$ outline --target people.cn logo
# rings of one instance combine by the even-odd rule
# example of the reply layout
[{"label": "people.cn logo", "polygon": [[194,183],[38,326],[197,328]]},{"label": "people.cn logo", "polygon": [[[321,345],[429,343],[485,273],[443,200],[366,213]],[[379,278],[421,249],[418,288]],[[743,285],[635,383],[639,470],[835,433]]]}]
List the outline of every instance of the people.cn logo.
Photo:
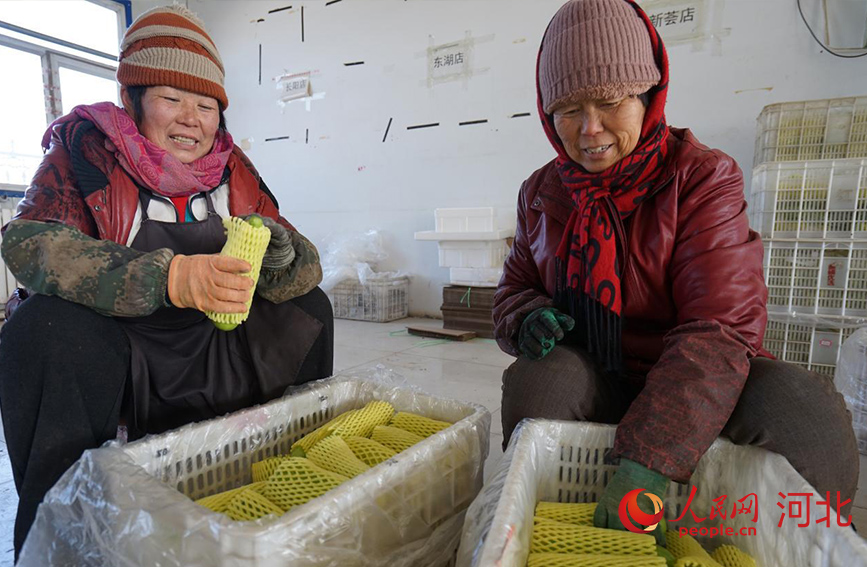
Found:
[{"label": "people.cn logo", "polygon": [[[652,502],[654,509],[654,514],[647,514],[640,509],[637,502],[638,496],[646,489],[638,488],[627,493],[620,502],[618,510],[619,517],[623,525],[628,531],[636,533],[644,533],[651,532],[657,527],[663,516],[663,503],[661,499],[654,494],[648,492],[646,495]],[[647,527],[636,527],[630,519],[630,515],[637,523]]]}]

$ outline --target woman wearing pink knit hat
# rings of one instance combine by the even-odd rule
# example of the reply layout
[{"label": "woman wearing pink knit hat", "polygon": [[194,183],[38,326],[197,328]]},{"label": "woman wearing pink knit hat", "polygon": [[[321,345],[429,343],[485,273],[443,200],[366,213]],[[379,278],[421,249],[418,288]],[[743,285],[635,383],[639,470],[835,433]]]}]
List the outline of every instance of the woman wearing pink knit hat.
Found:
[{"label": "woman wearing pink knit hat", "polygon": [[[156,433],[270,400],[283,394],[287,386],[329,376],[332,372],[333,321],[330,303],[318,286],[322,275],[317,249],[280,215],[276,199],[226,129],[223,113],[228,105],[221,57],[199,18],[181,6],[167,6],[148,11],[134,22],[123,38],[117,73],[124,109],[108,102],[78,107],[49,126],[42,144],[48,151],[13,219],[4,229],[2,254],[7,266],[32,295],[18,306],[0,333],[0,398],[4,430],[19,498],[14,541],[17,557],[44,494],[81,453],[115,437],[120,423],[126,423],[132,437]],[[258,214],[272,234],[254,291],[248,262],[218,255],[226,240],[222,218]],[[253,301],[247,322],[230,332],[218,331],[203,312],[242,313],[252,293]]]},{"label": "woman wearing pink knit hat", "polygon": [[[782,454],[820,493],[841,496],[832,506],[847,513],[859,479],[857,447],[846,405],[828,378],[774,359],[761,348],[767,318],[760,238],[748,226],[742,172],[730,156],[701,144],[690,131],[667,126],[664,113],[669,75],[666,49],[646,14],[631,0],[570,0],[555,14],[543,38],[537,65],[538,110],[545,131],[558,156],[529,177],[519,191],[517,234],[494,300],[495,337],[503,350],[519,358],[503,373],[502,417],[505,444],[521,419],[538,417],[619,424],[611,457],[620,463],[596,510],[596,526],[622,528],[617,508],[626,493],[638,487],[663,498],[671,481],[687,482],[703,454],[719,435]],[[641,506],[652,513],[648,498]],[[662,524],[655,533],[662,542]]]}]

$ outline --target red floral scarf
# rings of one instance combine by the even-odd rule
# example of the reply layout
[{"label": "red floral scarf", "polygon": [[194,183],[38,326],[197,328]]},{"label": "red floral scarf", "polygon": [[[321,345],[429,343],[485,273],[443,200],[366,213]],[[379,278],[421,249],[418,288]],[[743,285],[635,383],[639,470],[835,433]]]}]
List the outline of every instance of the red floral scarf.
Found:
[{"label": "red floral scarf", "polygon": [[556,164],[561,182],[571,195],[574,207],[556,254],[557,285],[554,300],[556,305],[575,319],[579,340],[606,370],[619,371],[622,363],[620,346],[622,303],[620,278],[625,254],[624,233],[622,223],[651,193],[658,181],[666,155],[668,129],[664,114],[669,78],[667,54],[661,39],[644,11],[631,0],[627,0],[644,20],[649,31],[656,62],[661,72],[661,82],[650,91],[651,98],[646,110],[639,143],[633,152],[603,172],[589,173],[570,159],[555,130],[553,117],[544,113],[537,77],[537,104],[545,132],[558,154]]}]

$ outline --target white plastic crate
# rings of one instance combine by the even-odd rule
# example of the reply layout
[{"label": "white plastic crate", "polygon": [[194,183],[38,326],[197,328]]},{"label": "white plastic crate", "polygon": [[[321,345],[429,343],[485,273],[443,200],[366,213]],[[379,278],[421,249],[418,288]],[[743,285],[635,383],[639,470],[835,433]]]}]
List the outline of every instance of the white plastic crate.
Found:
[{"label": "white plastic crate", "polygon": [[441,208],[435,209],[436,232],[494,232],[496,225],[495,211],[493,207],[481,207],[477,208]]},{"label": "white plastic crate", "polygon": [[833,378],[842,343],[860,326],[865,323],[861,319],[837,318],[803,315],[778,315],[770,312],[763,343],[764,348],[781,360],[799,365],[813,371]]},{"label": "white plastic crate", "polygon": [[509,248],[505,240],[496,240],[480,241],[439,241],[439,267],[458,268],[501,268],[509,252]]},{"label": "white plastic crate", "polygon": [[514,236],[515,232],[514,228],[509,228],[505,229],[497,229],[493,231],[481,232],[451,232],[421,231],[413,233],[415,240],[426,241],[493,241],[506,239]]},{"label": "white plastic crate", "polygon": [[867,238],[867,159],[850,159],[807,162],[765,164],[754,169],[752,180],[750,211],[751,225],[765,238]]},{"label": "white plastic crate", "polygon": [[477,287],[497,287],[503,273],[503,268],[453,268],[450,268],[450,284],[457,285],[463,285]]},{"label": "white plastic crate", "polygon": [[755,166],[768,162],[794,161],[867,157],[867,97],[845,98],[782,103],[766,106],[757,120],[757,132],[754,162]]},{"label": "white plastic crate", "polygon": [[[124,445],[115,442],[84,454],[46,496],[20,557],[20,567],[138,565],[206,567],[335,567],[339,566],[388,567],[442,566],[449,561],[457,547],[464,511],[480,489],[489,440],[490,413],[482,406],[429,396],[412,389],[391,387],[383,382],[340,378],[317,382],[290,397]],[[192,500],[253,482],[249,465],[274,455],[288,453],[292,443],[335,416],[374,400],[386,400],[399,411],[413,412],[454,425],[280,517],[238,523],[196,504]]]},{"label": "white plastic crate", "polygon": [[393,279],[381,280],[368,279],[366,283],[362,284],[356,280],[345,280],[332,288],[327,294],[332,304],[335,318],[379,322],[386,322],[408,317],[409,277],[402,276]]},{"label": "white plastic crate", "polygon": [[867,316],[867,242],[836,241],[766,240],[762,243],[765,251],[763,263],[765,279],[769,291],[768,306],[769,311],[783,313],[816,314],[839,316]]},{"label": "white plastic crate", "polygon": [[[457,563],[458,567],[524,567],[527,563],[535,505],[540,501],[575,502],[596,502],[617,467],[603,463],[604,457],[613,446],[616,427],[589,423],[525,420],[518,428],[497,468],[467,512]],[[696,537],[706,548],[713,549],[722,544],[733,544],[753,556],[761,567],[854,567],[867,565],[867,545],[852,529],[837,526],[833,513],[830,527],[813,523],[802,528],[798,527],[799,520],[787,518],[779,528],[780,509],[774,504],[780,501],[778,492],[788,493],[787,501],[798,500],[804,505],[804,497],[793,497],[791,493],[809,493],[810,518],[821,519],[825,511],[815,503],[824,499],[795,471],[784,457],[759,448],[736,445],[719,438],[701,459],[689,485],[671,484],[664,501],[664,511],[670,527],[719,527],[720,519],[697,523],[688,511],[681,522],[671,523],[682,513],[693,484],[698,490],[689,508],[699,517],[707,519],[716,499],[726,495],[726,506],[749,494],[756,494],[758,517],[754,524],[751,515],[739,514],[722,522],[733,529],[756,528],[756,536],[739,536]]]}]

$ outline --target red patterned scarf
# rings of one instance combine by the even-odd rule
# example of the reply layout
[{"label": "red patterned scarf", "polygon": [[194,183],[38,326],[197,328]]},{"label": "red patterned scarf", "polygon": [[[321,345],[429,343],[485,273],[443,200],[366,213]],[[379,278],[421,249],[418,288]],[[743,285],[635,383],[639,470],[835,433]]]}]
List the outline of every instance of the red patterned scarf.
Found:
[{"label": "red patterned scarf", "polygon": [[664,113],[669,78],[667,54],[661,39],[646,14],[633,2],[628,0],[645,22],[650,34],[653,51],[661,74],[660,83],[650,91],[651,98],[646,110],[638,145],[632,153],[603,172],[589,173],[570,159],[554,128],[553,117],[544,113],[537,79],[537,104],[546,134],[558,153],[556,163],[561,182],[570,193],[574,206],[556,254],[557,284],[554,300],[557,307],[576,319],[576,330],[581,344],[594,354],[597,360],[607,371],[619,371],[622,365],[620,344],[622,303],[620,279],[626,253],[622,220],[628,217],[652,192],[658,181],[665,159],[668,130]]},{"label": "red patterned scarf", "polygon": [[181,163],[178,159],[143,136],[134,122],[125,110],[108,101],[96,104],[76,106],[70,113],[54,121],[45,132],[42,145],[47,150],[54,127],[82,120],[89,120],[106,136],[105,147],[114,153],[120,164],[138,183],[165,197],[182,197],[209,190],[219,185],[227,162],[233,148],[233,141],[229,133],[218,131],[213,147],[209,153],[190,164]]}]

